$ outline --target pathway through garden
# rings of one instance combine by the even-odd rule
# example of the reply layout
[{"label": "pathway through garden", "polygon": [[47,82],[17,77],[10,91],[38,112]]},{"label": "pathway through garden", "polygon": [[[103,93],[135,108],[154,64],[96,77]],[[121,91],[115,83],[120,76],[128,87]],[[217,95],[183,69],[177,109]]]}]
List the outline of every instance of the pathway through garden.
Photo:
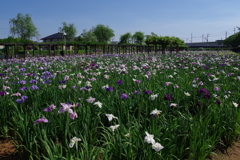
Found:
[{"label": "pathway through garden", "polygon": [[[240,139],[231,146],[233,147],[229,147],[224,153],[222,153],[219,151],[218,150],[217,155],[213,155],[211,158],[205,159],[208,160],[240,160]],[[14,147],[13,142],[13,141],[8,139],[6,140],[0,140],[0,160],[21,160],[19,156],[20,155],[15,154],[15,153],[16,148]]]}]

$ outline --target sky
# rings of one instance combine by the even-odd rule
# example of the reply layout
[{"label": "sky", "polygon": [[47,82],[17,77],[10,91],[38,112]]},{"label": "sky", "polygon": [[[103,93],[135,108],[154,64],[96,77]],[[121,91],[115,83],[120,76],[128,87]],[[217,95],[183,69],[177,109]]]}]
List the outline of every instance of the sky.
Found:
[{"label": "sky", "polygon": [[[30,14],[33,22],[40,35],[39,39],[43,38],[50,35],[58,32],[63,22],[70,24],[74,24],[77,30],[77,37],[83,32],[83,28],[89,30],[100,23],[114,30],[115,37],[111,39],[115,41],[119,41],[120,36],[128,32],[132,34],[138,31],[144,32],[144,35],[150,35],[152,31],[159,36],[171,36],[178,37],[188,43],[193,42],[204,42],[209,41],[222,40],[238,31],[237,27],[240,27],[240,12],[239,8],[240,4],[240,0],[0,0],[1,5],[0,14],[0,39],[10,37],[10,29],[9,20],[16,17],[18,13],[25,15]],[[33,40],[37,40],[35,37]]]}]

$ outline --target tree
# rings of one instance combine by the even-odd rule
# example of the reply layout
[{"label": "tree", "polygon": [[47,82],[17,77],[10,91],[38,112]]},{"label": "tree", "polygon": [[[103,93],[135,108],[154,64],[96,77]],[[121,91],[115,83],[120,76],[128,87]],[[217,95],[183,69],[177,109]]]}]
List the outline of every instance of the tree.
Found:
[{"label": "tree", "polygon": [[120,42],[118,43],[122,44],[131,43],[132,37],[131,33],[129,32],[126,33],[120,36]]},{"label": "tree", "polygon": [[86,29],[83,29],[83,31],[79,37],[78,36],[78,41],[94,42],[97,42],[97,38],[94,34],[92,30],[87,31]]},{"label": "tree", "polygon": [[230,36],[224,40],[223,44],[228,46],[235,47],[239,46],[240,44],[240,28],[238,28],[239,30],[239,32],[236,33]]},{"label": "tree", "polygon": [[98,24],[98,25],[92,28],[92,30],[97,39],[98,42],[104,42],[106,43],[110,41],[112,37],[116,36],[115,35],[113,30],[107,26],[101,25],[103,24]]},{"label": "tree", "polygon": [[65,32],[66,34],[66,39],[69,41],[73,41],[77,33],[77,31],[75,25],[73,23],[69,24],[68,24],[65,22],[62,23],[63,26],[61,27],[59,27],[59,32],[61,33]]},{"label": "tree", "polygon": [[144,40],[144,33],[139,31],[138,32],[134,32],[136,33],[132,36],[134,42],[138,44],[142,44]]},{"label": "tree", "polygon": [[9,20],[10,28],[10,32],[13,36],[14,37],[16,35],[22,38],[22,39],[29,40],[34,37],[38,38],[40,36],[38,32],[36,27],[34,25],[32,21],[31,15],[29,14],[24,15],[20,13],[18,13],[16,18],[13,18]]}]

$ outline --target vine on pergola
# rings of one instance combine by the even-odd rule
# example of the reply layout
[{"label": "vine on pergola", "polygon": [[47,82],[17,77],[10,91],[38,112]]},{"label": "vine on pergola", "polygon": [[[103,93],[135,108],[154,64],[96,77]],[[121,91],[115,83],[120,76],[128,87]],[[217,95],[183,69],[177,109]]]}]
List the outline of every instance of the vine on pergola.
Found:
[{"label": "vine on pergola", "polygon": [[145,42],[146,44],[161,45],[162,53],[165,54],[165,51],[168,46],[171,47],[169,48],[175,47],[177,52],[179,51],[179,47],[183,45],[184,45],[184,41],[177,37],[161,36],[148,36]]}]

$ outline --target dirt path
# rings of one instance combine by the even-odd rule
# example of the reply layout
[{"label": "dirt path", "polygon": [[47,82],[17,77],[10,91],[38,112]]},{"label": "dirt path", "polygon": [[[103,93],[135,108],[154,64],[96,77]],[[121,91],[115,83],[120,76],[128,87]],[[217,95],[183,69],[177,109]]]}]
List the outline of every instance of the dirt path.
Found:
[{"label": "dirt path", "polygon": [[[212,155],[211,158],[205,159],[208,160],[240,160],[240,140],[239,140],[233,144],[232,147],[228,148],[224,153],[221,153],[220,151],[215,154],[217,155]],[[8,139],[6,140],[0,140],[0,160],[21,160],[21,158],[16,154],[15,153],[16,148],[14,147],[13,142],[13,141]]]},{"label": "dirt path", "polygon": [[0,160],[20,160],[20,157],[16,154],[15,153],[16,148],[15,147],[13,144],[13,140],[5,139],[7,140],[0,140]]},{"label": "dirt path", "polygon": [[212,155],[211,159],[206,159],[209,160],[240,160],[240,139],[236,142],[223,153],[219,151],[216,152],[216,155]]}]

